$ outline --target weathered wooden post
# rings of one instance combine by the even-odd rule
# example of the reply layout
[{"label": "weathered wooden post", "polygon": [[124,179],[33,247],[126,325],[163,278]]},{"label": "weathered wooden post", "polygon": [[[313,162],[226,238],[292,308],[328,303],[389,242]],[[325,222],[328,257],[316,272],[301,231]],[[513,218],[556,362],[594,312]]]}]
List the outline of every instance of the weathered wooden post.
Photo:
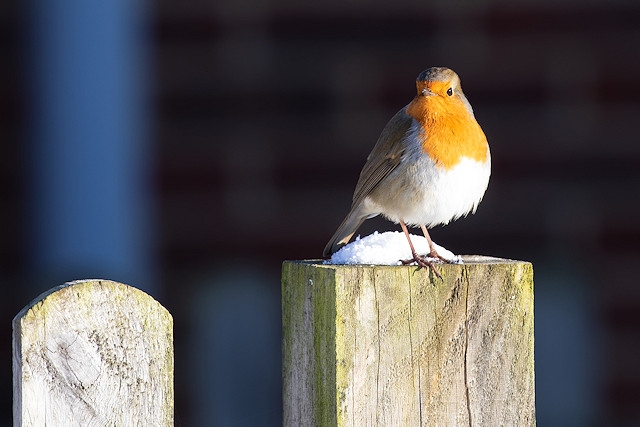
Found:
[{"label": "weathered wooden post", "polygon": [[443,280],[435,278],[430,271],[411,266],[324,265],[320,263],[288,261],[283,264],[282,287],[283,321],[283,391],[284,426],[535,426],[534,386],[533,271],[531,263],[484,257],[464,257],[464,265],[438,265]]},{"label": "weathered wooden post", "polygon": [[14,426],[172,426],[174,397],[173,380],[173,320],[168,311],[144,292],[126,285],[106,280],[87,280],[68,283],[49,290],[23,309],[13,320]]}]

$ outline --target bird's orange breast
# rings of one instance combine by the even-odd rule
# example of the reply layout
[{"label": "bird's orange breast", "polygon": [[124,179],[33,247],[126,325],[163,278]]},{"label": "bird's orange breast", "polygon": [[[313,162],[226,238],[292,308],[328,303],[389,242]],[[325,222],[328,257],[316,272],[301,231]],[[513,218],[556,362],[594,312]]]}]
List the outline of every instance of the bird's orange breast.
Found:
[{"label": "bird's orange breast", "polygon": [[422,130],[422,149],[437,164],[448,170],[458,164],[462,157],[466,157],[481,162],[486,162],[489,148],[485,134],[473,116],[467,109],[464,103],[456,98],[447,98],[435,95],[433,96],[417,96],[407,107],[407,113],[420,123]]}]

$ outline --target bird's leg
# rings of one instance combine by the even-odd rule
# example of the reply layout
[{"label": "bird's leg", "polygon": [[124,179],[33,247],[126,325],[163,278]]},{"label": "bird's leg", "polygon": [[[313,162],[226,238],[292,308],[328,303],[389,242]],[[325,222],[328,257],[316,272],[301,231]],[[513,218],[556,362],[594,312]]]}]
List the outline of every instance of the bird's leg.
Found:
[{"label": "bird's leg", "polygon": [[445,258],[438,254],[432,241],[426,227],[423,225],[421,225],[421,228],[426,239],[427,239],[430,251],[428,255],[429,257],[436,258],[448,263],[452,263],[452,261]]},{"label": "bird's leg", "polygon": [[[401,260],[404,265],[410,264],[415,261],[420,267],[427,268],[431,269],[436,276],[441,279],[442,277],[434,267],[433,262],[427,261],[425,257],[420,256],[415,250],[413,245],[407,228],[404,222],[400,220],[400,224],[407,239],[412,253],[413,259]],[[430,247],[433,253],[433,248],[431,248],[432,243],[429,238]]]}]

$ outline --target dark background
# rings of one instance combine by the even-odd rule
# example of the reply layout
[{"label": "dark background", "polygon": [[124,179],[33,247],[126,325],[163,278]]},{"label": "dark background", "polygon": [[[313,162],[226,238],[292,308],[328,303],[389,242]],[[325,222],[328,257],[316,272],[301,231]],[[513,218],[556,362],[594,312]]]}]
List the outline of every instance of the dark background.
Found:
[{"label": "dark background", "polygon": [[[98,206],[86,232],[63,219],[80,208],[59,202],[73,187],[57,186],[53,195],[44,183],[74,164],[62,155],[39,115],[41,85],[52,85],[38,29],[50,17],[37,2],[5,2],[0,8],[0,183],[0,281],[4,295],[0,303],[0,426],[11,423],[11,318],[40,292],[67,280],[99,275],[146,289],[170,310],[175,320],[176,426],[280,426],[280,263],[286,259],[317,258],[348,209],[358,173],[386,121],[414,97],[414,78],[427,66],[449,66],[456,71],[491,145],[493,169],[489,188],[477,214],[432,232],[433,240],[457,253],[475,253],[532,261],[535,269],[537,419],[540,426],[640,426],[640,291],[637,278],[640,235],[640,3],[633,1],[540,2],[361,1],[207,0],[136,2],[126,46],[138,46],[119,59],[135,57],[139,84],[120,93],[131,94],[135,124],[125,141],[136,152],[119,156],[121,170],[135,170],[129,190],[144,197],[115,202],[121,213],[135,204],[133,230],[144,227],[144,234],[105,231],[100,218],[112,218],[99,203],[111,193],[91,190],[102,174],[78,191],[77,201]],[[60,243],[59,223],[103,248],[90,262],[72,252],[62,261],[52,255],[74,245],[80,237]],[[98,71],[75,80],[91,84],[95,76],[129,75],[113,61],[104,61]],[[81,111],[96,111],[95,122],[111,130],[99,98],[88,97]],[[56,60],[83,63],[101,48],[90,46],[76,55]],[[64,0],[58,19],[64,24],[81,2]],[[360,233],[399,227],[373,219]],[[79,26],[73,40],[90,40],[91,31]],[[80,138],[78,143],[90,159],[93,141]],[[48,225],[49,207],[64,218]],[[79,114],[76,124],[95,128]],[[127,10],[129,2],[114,1],[115,7]],[[111,154],[106,143],[97,161]],[[40,173],[44,161],[53,175]]]}]

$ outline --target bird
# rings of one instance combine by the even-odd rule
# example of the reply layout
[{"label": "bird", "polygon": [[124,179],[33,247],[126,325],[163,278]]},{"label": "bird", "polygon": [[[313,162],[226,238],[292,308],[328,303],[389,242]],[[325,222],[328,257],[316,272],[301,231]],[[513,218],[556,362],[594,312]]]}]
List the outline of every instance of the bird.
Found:
[{"label": "bird", "polygon": [[[383,129],[361,172],[354,191],[351,209],[323,250],[324,257],[329,257],[347,243],[364,221],[379,215],[401,226],[411,249],[412,259],[400,260],[405,265],[415,262],[420,267],[429,268],[441,278],[433,263],[452,262],[438,254],[427,230],[438,225],[445,225],[476,210],[487,189],[491,172],[491,154],[486,136],[476,119],[472,108],[462,90],[459,76],[448,67],[430,67],[420,73],[416,79],[416,94],[412,101],[393,116]],[[425,255],[418,255],[410,239],[408,227],[420,227],[428,243],[430,252]]]}]

